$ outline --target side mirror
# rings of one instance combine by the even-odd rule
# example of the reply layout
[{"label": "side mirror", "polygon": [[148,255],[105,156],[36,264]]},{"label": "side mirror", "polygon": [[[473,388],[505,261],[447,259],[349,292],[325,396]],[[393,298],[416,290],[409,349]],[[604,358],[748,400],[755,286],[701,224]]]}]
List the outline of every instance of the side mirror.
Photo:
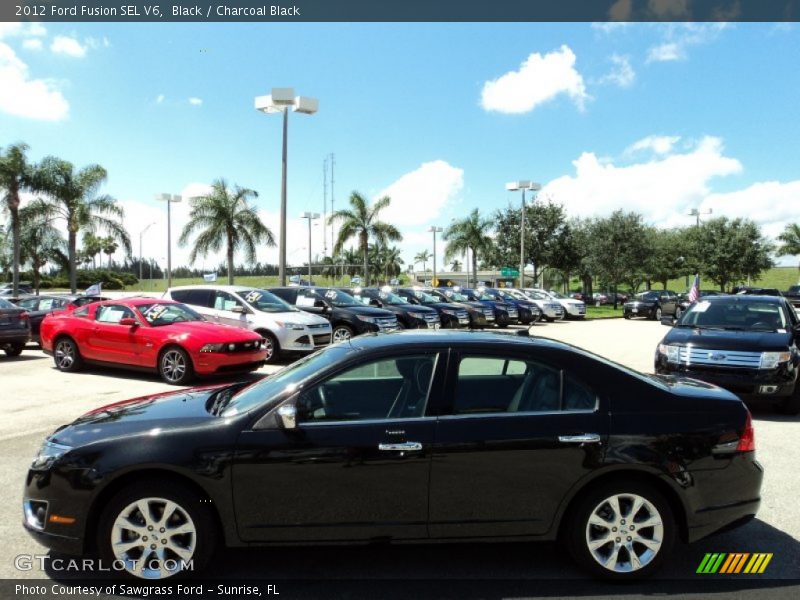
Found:
[{"label": "side mirror", "polygon": [[245,308],[243,306],[237,305],[233,307],[232,307],[231,311],[235,313],[239,313],[241,314],[247,312]]},{"label": "side mirror", "polygon": [[380,301],[374,298],[370,300],[369,305],[371,306],[380,307],[382,306]]},{"label": "side mirror", "polygon": [[279,407],[277,411],[277,418],[280,426],[286,430],[296,429],[297,426],[296,421],[297,410],[293,402],[289,402]]},{"label": "side mirror", "polygon": [[321,300],[318,299],[314,301],[314,305],[312,305],[316,308],[327,308],[327,307],[326,303]]},{"label": "side mirror", "polygon": [[135,318],[127,317],[126,318],[122,318],[118,323],[119,325],[131,327],[138,327],[139,323],[138,322]]},{"label": "side mirror", "polygon": [[661,317],[661,324],[665,326],[670,326],[670,327],[674,326],[675,321],[674,317],[671,316]]}]

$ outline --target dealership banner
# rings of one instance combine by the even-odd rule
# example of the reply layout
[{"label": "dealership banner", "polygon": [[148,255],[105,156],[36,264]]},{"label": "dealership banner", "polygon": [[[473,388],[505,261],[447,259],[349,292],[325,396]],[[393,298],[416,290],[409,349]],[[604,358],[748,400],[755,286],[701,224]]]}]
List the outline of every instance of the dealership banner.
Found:
[{"label": "dealership banner", "polygon": [[271,1],[261,0],[201,0],[196,2],[181,0],[1,0],[0,5],[0,21],[83,22],[309,22],[420,22],[435,21],[442,22],[489,21],[500,22],[523,21],[535,22],[716,21],[797,21],[800,16],[800,0],[495,0],[491,2],[468,0],[314,0]]}]

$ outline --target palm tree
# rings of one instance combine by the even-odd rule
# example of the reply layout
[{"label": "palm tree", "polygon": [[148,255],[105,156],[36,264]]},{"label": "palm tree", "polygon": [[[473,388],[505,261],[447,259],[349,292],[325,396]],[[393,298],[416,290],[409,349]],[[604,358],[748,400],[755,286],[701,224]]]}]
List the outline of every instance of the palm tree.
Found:
[{"label": "palm tree", "polygon": [[401,273],[404,262],[401,257],[401,250],[395,246],[388,248],[386,248],[384,258],[384,266],[387,282],[391,278],[395,278]]},{"label": "palm tree", "polygon": [[361,258],[356,250],[352,248],[347,248],[341,254],[341,260],[346,265],[345,272],[351,277],[358,275],[359,269],[357,266]]},{"label": "palm tree", "polygon": [[461,262],[457,259],[454,259],[451,263],[450,267],[452,272],[457,272],[461,270],[462,266]]},{"label": "palm tree", "polygon": [[91,257],[92,268],[97,269],[96,259],[97,255],[101,253],[102,251],[103,238],[98,237],[93,233],[87,231],[82,235],[81,248],[82,252],[85,257]]},{"label": "palm tree", "polygon": [[444,233],[443,237],[447,243],[445,254],[445,260],[449,260],[456,256],[464,253],[469,249],[472,253],[472,268],[474,279],[477,286],[477,274],[478,254],[489,254],[493,245],[493,241],[488,233],[493,228],[493,222],[489,219],[482,218],[477,207],[466,218],[452,222]]},{"label": "palm tree", "polygon": [[424,251],[417,253],[414,258],[414,264],[421,263],[423,264],[423,274],[427,269],[426,265],[427,261],[431,259],[431,255],[428,250],[424,250]]},{"label": "palm tree", "polygon": [[[796,223],[786,224],[784,231],[778,236],[778,240],[782,242],[777,251],[778,256],[793,256],[800,255],[800,226]],[[800,270],[800,263],[798,266]]]},{"label": "palm tree", "polygon": [[109,236],[110,237],[101,238],[102,253],[105,253],[108,257],[107,269],[111,270],[111,257],[118,249],[119,245],[114,238]]},{"label": "palm tree", "polygon": [[110,195],[96,195],[107,178],[107,171],[99,165],[90,165],[76,171],[72,163],[55,157],[46,157],[33,174],[34,187],[47,194],[47,198],[31,202],[32,213],[51,222],[56,219],[63,219],[67,224],[70,285],[72,293],[77,292],[77,236],[80,231],[96,232],[101,228],[121,243],[127,254],[131,254],[131,245],[130,238],[123,224],[124,211]]},{"label": "palm tree", "polygon": [[350,208],[337,210],[328,219],[329,224],[340,222],[339,234],[333,252],[340,252],[346,242],[353,238],[358,238],[363,255],[364,275],[364,286],[369,285],[369,241],[372,236],[378,243],[385,244],[390,241],[402,241],[402,236],[400,232],[394,225],[383,222],[378,219],[380,212],[390,205],[391,199],[387,196],[380,199],[370,206],[362,195],[354,191],[349,198]]},{"label": "palm tree", "polygon": [[67,263],[67,245],[59,230],[46,220],[35,214],[36,209],[29,206],[21,209],[19,215],[21,224],[20,245],[21,260],[30,262],[32,271],[32,281],[35,292],[38,296],[40,289],[40,273],[45,264],[51,261],[62,263]]},{"label": "palm tree", "polygon": [[34,167],[28,163],[26,154],[29,147],[21,142],[8,147],[5,152],[0,149],[0,191],[3,195],[3,208],[10,214],[10,227],[12,242],[12,269],[13,295],[18,296],[20,260],[21,260],[20,223],[19,213],[20,207],[20,192],[25,190],[30,191],[36,191],[36,187],[32,180]]},{"label": "palm tree", "polygon": [[239,250],[244,251],[246,261],[251,263],[256,261],[256,244],[263,243],[269,247],[275,247],[274,235],[261,221],[254,207],[249,204],[248,199],[258,197],[257,191],[236,186],[231,190],[224,179],[220,178],[213,182],[211,192],[207,195],[192,199],[192,206],[188,222],[183,229],[178,243],[182,246],[186,245],[193,234],[199,231],[189,257],[189,262],[194,263],[198,255],[204,257],[210,252],[216,253],[221,250],[224,241],[226,245],[228,280],[232,286],[234,280],[234,253]]}]

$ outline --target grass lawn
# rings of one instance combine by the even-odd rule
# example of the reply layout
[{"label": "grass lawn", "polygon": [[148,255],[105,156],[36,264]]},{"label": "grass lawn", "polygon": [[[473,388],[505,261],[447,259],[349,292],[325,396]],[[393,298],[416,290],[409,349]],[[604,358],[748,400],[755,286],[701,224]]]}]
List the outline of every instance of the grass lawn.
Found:
[{"label": "grass lawn", "polygon": [[585,319],[590,320],[594,319],[617,318],[621,318],[623,315],[622,304],[618,304],[618,308],[614,310],[613,305],[602,305],[598,307],[587,303],[586,311],[586,315]]}]

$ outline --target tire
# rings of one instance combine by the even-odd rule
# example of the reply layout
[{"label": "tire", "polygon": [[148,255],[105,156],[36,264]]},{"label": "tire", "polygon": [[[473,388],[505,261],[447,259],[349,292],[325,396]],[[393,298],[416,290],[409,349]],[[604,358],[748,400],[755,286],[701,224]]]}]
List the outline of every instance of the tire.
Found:
[{"label": "tire", "polygon": [[659,322],[662,316],[662,309],[659,307],[657,307],[654,312],[653,315],[653,319]]},{"label": "tire", "polygon": [[[649,485],[636,482],[615,481],[600,485],[586,492],[570,514],[566,540],[569,551],[578,564],[598,578],[614,580],[631,580],[645,578],[657,571],[672,550],[676,535],[676,524],[670,505],[659,492]],[[630,515],[635,503],[641,503],[633,516],[637,519],[631,524]],[[654,526],[638,528],[636,523],[653,522]],[[618,512],[613,507],[612,499],[617,499]],[[599,524],[607,521],[608,527]],[[639,562],[639,567],[635,565],[634,558]],[[624,526],[626,535],[621,534]]]},{"label": "tire", "polygon": [[186,385],[194,379],[194,369],[190,358],[187,352],[178,346],[169,346],[160,353],[158,361],[158,372],[163,381],[172,385]]},{"label": "tire", "polygon": [[271,332],[264,330],[259,330],[256,332],[263,336],[265,343],[265,347],[267,350],[267,354],[265,360],[266,363],[274,363],[280,356],[281,352],[279,343],[276,337]]},{"label": "tire", "polygon": [[[160,580],[189,573],[189,569],[181,569],[181,562],[192,561],[191,573],[201,572],[213,555],[218,537],[216,522],[209,504],[201,502],[197,495],[181,485],[162,480],[143,480],[130,485],[119,491],[106,506],[100,517],[97,533],[97,546],[105,564],[125,565],[125,572],[129,577],[153,580]],[[173,509],[165,521],[161,522],[167,509]],[[132,542],[127,546],[119,547],[119,542]],[[169,534],[170,530],[181,530],[186,532]],[[151,532],[156,534],[156,540],[145,538],[152,538]]]},{"label": "tire", "polygon": [[545,317],[545,320],[549,323],[551,323],[555,321],[557,319],[550,317]]},{"label": "tire", "polygon": [[629,320],[631,319],[631,314],[629,313],[624,313],[623,315],[624,319]]},{"label": "tire", "polygon": [[15,357],[21,354],[25,347],[25,343],[11,343],[6,345],[4,349],[5,353],[8,357]]},{"label": "tire", "polygon": [[353,337],[353,329],[346,325],[337,325],[333,328],[332,335],[332,343],[347,341]]},{"label": "tire", "polygon": [[84,364],[77,344],[70,337],[61,337],[56,339],[53,349],[54,362],[57,369],[63,372],[74,372],[80,370]]},{"label": "tire", "polygon": [[679,319],[683,312],[681,307],[677,307],[675,313],[674,317],[676,320]]}]

